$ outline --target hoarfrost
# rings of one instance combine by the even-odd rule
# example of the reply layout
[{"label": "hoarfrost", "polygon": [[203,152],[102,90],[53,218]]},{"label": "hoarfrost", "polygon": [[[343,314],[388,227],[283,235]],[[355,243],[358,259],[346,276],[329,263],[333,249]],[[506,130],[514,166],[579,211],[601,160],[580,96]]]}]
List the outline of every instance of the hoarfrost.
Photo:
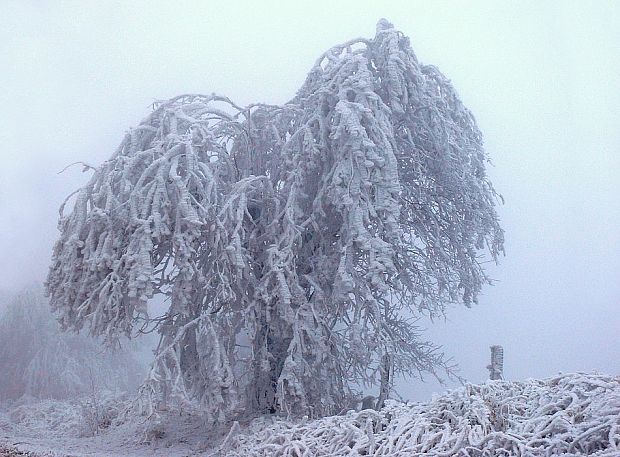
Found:
[{"label": "hoarfrost", "polygon": [[[61,207],[60,229],[47,282],[52,304],[64,328],[78,330],[84,327],[110,341],[155,327],[162,337],[153,367],[142,389],[144,410],[151,415],[170,401],[199,403],[215,423],[239,416],[240,412],[272,412],[316,416],[339,413],[351,402],[355,384],[380,384],[379,407],[388,396],[395,374],[435,373],[450,368],[436,347],[420,338],[414,319],[423,314],[442,315],[447,303],[473,303],[487,278],[478,259],[484,250],[494,259],[503,251],[503,235],[495,209],[496,194],[485,173],[486,156],[474,117],[462,104],[450,82],[435,67],[419,64],[406,37],[383,19],[374,39],[357,39],[332,48],[319,58],[295,97],[282,107],[256,103],[243,108],[218,95],[182,95],[162,103],[136,128],[128,132],[114,155],[96,169],[88,185],[77,191],[72,212],[65,214]],[[147,301],[155,294],[165,294],[170,306],[162,316],[148,316]]]}]

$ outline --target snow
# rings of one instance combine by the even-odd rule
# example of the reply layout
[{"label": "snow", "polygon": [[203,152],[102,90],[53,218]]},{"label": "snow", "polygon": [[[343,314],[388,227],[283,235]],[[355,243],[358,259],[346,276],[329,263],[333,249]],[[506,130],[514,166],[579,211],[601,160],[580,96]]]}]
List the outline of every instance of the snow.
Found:
[{"label": "snow", "polygon": [[180,414],[176,412],[167,425],[165,438],[159,430],[160,423],[132,413],[130,402],[120,398],[110,400],[108,406],[113,406],[114,414],[109,417],[110,423],[104,422],[99,430],[94,432],[88,421],[88,416],[84,408],[85,399],[77,399],[73,401],[43,400],[7,408],[0,412],[0,450],[2,444],[12,445],[22,451],[26,451],[35,456],[95,456],[99,457],[110,456],[186,456],[199,451],[198,432],[192,442],[190,436],[201,422],[198,417]]},{"label": "snow", "polygon": [[80,413],[76,403],[51,401],[8,407],[0,416],[0,440],[40,456],[220,456],[243,457],[353,456],[499,456],[592,455],[607,457],[620,456],[620,377],[576,373],[559,375],[553,378],[517,382],[489,381],[480,385],[468,385],[437,396],[428,402],[411,404],[388,401],[382,411],[364,410],[313,420],[304,419],[293,421],[275,415],[235,422],[225,430],[212,430],[199,415],[190,412],[168,411],[153,423],[129,410],[114,417],[111,424],[93,437],[79,437]]}]

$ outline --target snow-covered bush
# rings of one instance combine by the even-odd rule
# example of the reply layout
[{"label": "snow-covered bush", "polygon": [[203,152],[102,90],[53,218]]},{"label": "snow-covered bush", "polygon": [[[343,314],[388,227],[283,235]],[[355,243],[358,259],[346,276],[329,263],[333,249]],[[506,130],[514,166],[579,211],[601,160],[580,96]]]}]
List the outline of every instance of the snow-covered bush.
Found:
[{"label": "snow-covered bush", "polygon": [[98,393],[96,398],[85,396],[63,400],[49,399],[37,399],[29,397],[23,397],[13,402],[8,409],[8,415],[12,422],[22,427],[30,433],[44,435],[52,433],[56,436],[77,437],[90,437],[101,433],[112,427],[120,425],[126,420],[127,414],[131,407],[131,401],[126,394],[112,393],[108,391],[103,391]]},{"label": "snow-covered bush", "polygon": [[100,340],[81,335],[63,333],[50,310],[49,305],[40,288],[31,287],[13,297],[6,305],[0,317],[0,400],[16,399],[24,395],[29,397],[62,399],[83,395],[91,395],[93,391],[114,390],[135,390],[144,376],[144,363],[135,357],[135,352],[127,349],[116,351],[104,348]]},{"label": "snow-covered bush", "polygon": [[83,432],[84,418],[79,403],[69,403],[65,401],[50,399],[44,399],[42,400],[22,397],[20,400],[15,401],[9,410],[9,416],[13,423],[20,425],[34,433],[41,431],[48,433],[52,432],[57,435],[72,436],[82,436]]},{"label": "snow-covered bush", "polygon": [[313,457],[356,456],[399,457],[426,456],[430,457],[555,456],[593,455],[611,457],[620,456],[620,377],[585,374],[567,374],[543,380],[530,380],[522,382],[490,381],[482,385],[469,385],[436,397],[428,403],[404,404],[390,401],[382,411],[367,410],[305,422],[293,422],[258,419],[242,432],[237,426],[214,455],[246,457]]},{"label": "snow-covered bush", "polygon": [[[182,95],[162,103],[137,127],[128,132],[116,152],[96,170],[87,185],[74,194],[73,212],[65,214],[61,208],[60,237],[55,246],[47,286],[52,305],[64,328],[78,330],[84,327],[110,341],[141,328],[156,327],[162,337],[154,363],[143,389],[146,410],[151,412],[169,399],[201,405],[213,421],[222,422],[240,413],[278,412],[314,416],[338,413],[351,402],[352,387],[361,383],[380,386],[378,405],[385,401],[395,374],[413,375],[446,367],[441,352],[420,337],[414,319],[422,314],[441,315],[449,302],[473,303],[487,279],[479,261],[484,251],[494,260],[503,250],[503,236],[495,209],[497,196],[485,172],[487,158],[475,120],[461,102],[449,80],[434,67],[419,63],[407,38],[382,19],[374,39],[356,39],[330,49],[318,59],[296,96],[282,107],[256,103],[242,108],[227,98],[214,95]],[[169,308],[162,316],[148,316],[147,302],[156,293],[167,297]]]},{"label": "snow-covered bush", "polygon": [[79,404],[82,421],[80,432],[84,436],[93,436],[114,425],[118,425],[118,422],[122,422],[131,408],[132,401],[125,395],[113,394],[108,391],[102,391],[94,390],[91,394],[79,400]]}]

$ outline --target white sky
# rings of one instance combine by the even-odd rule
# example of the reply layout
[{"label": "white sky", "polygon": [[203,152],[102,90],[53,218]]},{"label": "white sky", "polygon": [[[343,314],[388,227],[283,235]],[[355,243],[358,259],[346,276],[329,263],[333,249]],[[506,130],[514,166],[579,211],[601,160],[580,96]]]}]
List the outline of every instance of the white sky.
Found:
[{"label": "white sky", "polygon": [[[495,167],[489,170],[495,185],[507,201],[499,210],[506,233],[507,256],[491,271],[498,284],[486,290],[479,307],[450,310],[447,323],[435,323],[427,334],[459,362],[463,375],[475,383],[486,379],[490,344],[505,345],[505,374],[508,379],[548,376],[561,371],[598,371],[620,374],[620,32],[620,1],[461,1],[457,2],[247,1],[133,1],[129,2],[91,1],[59,2],[2,0],[0,12],[0,290],[13,290],[44,279],[56,230],[57,209],[64,197],[87,180],[77,165],[60,175],[56,172],[75,160],[98,164],[110,156],[126,130],[147,115],[151,102],[187,92],[222,93],[243,104],[255,101],[282,103],[293,96],[317,56],[331,46],[357,36],[373,37],[376,20],[385,16],[409,37],[421,62],[436,64],[453,82],[463,99],[476,116]],[[421,400],[442,387],[415,382],[401,382],[400,391],[405,396]]]}]

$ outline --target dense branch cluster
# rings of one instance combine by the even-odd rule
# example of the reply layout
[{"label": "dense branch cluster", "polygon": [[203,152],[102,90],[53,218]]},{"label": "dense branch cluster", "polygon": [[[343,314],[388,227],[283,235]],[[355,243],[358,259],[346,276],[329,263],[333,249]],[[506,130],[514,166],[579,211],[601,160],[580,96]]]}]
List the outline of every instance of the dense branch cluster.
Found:
[{"label": "dense branch cluster", "polygon": [[620,453],[620,378],[598,375],[570,374],[548,379],[517,382],[493,381],[483,385],[470,385],[444,394],[427,403],[407,405],[390,401],[382,411],[367,410],[295,424],[284,421],[269,422],[265,420],[256,420],[244,433],[234,429],[221,446],[219,455],[257,457],[263,456],[284,457],[355,455],[392,457],[427,456],[431,457],[448,456],[468,457],[515,456],[526,457],[560,455],[566,456],[591,455],[614,457]]},{"label": "dense branch cluster", "polygon": [[[139,126],[127,133],[115,154],[95,170],[90,182],[76,193],[73,211],[66,215],[61,208],[60,232],[47,282],[51,303],[65,328],[79,329],[86,325],[92,333],[112,341],[120,335],[155,327],[162,336],[152,370],[143,388],[147,409],[171,398],[202,404],[215,422],[232,417],[240,410],[318,415],[337,413],[347,406],[355,383],[381,383],[381,404],[395,374],[414,375],[445,364],[432,345],[420,339],[414,322],[415,316],[442,314],[447,303],[472,303],[487,279],[478,259],[484,250],[494,259],[502,251],[503,235],[495,210],[496,194],[485,174],[486,157],[474,118],[461,102],[449,81],[434,67],[420,64],[405,37],[382,19],[373,40],[357,39],[333,48],[319,58],[297,95],[284,106],[256,104],[241,108],[227,98],[213,95],[183,95],[159,104]],[[149,316],[147,304],[155,294],[164,294],[170,306],[163,316]]]}]

